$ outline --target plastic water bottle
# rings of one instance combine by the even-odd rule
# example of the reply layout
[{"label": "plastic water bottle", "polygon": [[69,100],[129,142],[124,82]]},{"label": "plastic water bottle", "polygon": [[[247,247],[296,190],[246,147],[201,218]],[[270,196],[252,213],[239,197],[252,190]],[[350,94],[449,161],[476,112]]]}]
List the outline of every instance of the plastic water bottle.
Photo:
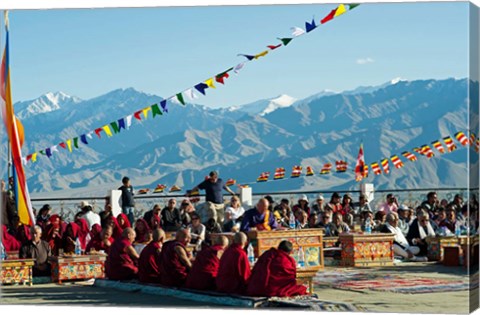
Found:
[{"label": "plastic water bottle", "polygon": [[365,225],[365,234],[371,234],[372,231],[371,222],[370,218],[367,218]]},{"label": "plastic water bottle", "polygon": [[457,237],[461,235],[461,230],[459,225],[457,224],[456,223],[455,230],[455,234]]},{"label": "plastic water bottle", "polygon": [[255,260],[254,254],[254,250],[252,245],[250,244],[252,243],[250,243],[247,248],[247,253],[248,259],[251,265],[252,264],[253,264]]},{"label": "plastic water bottle", "polygon": [[301,267],[299,268],[304,268],[305,266],[305,255],[302,247],[299,247],[298,254],[298,265]]},{"label": "plastic water bottle", "polygon": [[81,245],[79,240],[77,237],[75,244],[75,255],[81,255]]},{"label": "plastic water bottle", "polygon": [[6,252],[4,247],[2,243],[0,243],[1,259],[2,260],[6,260],[7,258]]},{"label": "plastic water bottle", "polygon": [[328,224],[325,229],[325,235],[328,237],[332,236],[331,235],[330,227]]},{"label": "plastic water bottle", "polygon": [[293,213],[293,211],[290,213],[289,224],[290,229],[295,229],[296,227],[296,222],[295,217]]}]

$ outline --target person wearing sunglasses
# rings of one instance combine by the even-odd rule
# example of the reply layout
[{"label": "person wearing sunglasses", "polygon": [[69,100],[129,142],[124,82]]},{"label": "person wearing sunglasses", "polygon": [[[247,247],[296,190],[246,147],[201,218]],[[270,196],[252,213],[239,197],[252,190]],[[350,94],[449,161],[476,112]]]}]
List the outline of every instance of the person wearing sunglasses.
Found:
[{"label": "person wearing sunglasses", "polygon": [[429,215],[426,211],[422,210],[417,213],[417,219],[414,220],[410,226],[408,233],[406,238],[411,245],[417,246],[421,249],[419,255],[423,256],[427,256],[428,246],[426,239],[428,237],[434,237],[435,233],[433,228],[430,222]]}]

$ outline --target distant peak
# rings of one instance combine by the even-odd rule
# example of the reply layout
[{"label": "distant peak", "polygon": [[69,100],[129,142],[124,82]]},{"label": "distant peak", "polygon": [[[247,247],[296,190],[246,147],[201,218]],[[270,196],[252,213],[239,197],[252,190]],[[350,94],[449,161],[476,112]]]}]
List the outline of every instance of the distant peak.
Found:
[{"label": "distant peak", "polygon": [[390,84],[394,85],[395,84],[396,84],[402,81],[407,81],[407,80],[400,78],[402,77],[398,77],[393,79],[390,81]]}]

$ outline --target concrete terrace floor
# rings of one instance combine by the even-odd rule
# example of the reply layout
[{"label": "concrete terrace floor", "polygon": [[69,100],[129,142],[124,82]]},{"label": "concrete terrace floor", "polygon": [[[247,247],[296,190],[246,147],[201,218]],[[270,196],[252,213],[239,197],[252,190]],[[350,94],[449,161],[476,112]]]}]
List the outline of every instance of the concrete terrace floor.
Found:
[{"label": "concrete terrace floor", "polygon": [[[1,286],[1,305],[59,305],[82,306],[119,306],[142,307],[221,308],[225,307],[171,297],[157,296],[153,299],[151,295],[134,292],[125,292],[107,288],[94,287],[91,282],[67,283],[61,285],[53,284],[34,285],[33,287],[14,285],[16,286]],[[316,285],[315,290],[321,300],[349,303],[361,308],[367,312],[378,312],[415,313],[460,314],[469,312],[470,294],[474,299],[478,299],[478,288],[471,292],[466,290],[462,291],[431,293],[406,294],[368,290],[354,291],[342,289],[337,289],[327,285]],[[442,265],[433,263],[403,263],[392,267],[343,269],[362,272],[380,276],[398,276],[404,278],[419,278],[444,279],[468,281],[467,269],[463,267],[446,267]],[[342,269],[337,267],[325,267],[326,271]],[[321,277],[321,270],[316,277]]]}]

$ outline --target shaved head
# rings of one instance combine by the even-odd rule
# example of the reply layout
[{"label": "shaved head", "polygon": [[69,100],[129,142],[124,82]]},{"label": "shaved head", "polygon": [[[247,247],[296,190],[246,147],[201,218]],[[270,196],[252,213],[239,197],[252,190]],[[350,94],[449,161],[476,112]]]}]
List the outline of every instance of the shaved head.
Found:
[{"label": "shaved head", "polygon": [[248,240],[248,239],[245,233],[241,232],[237,232],[239,233],[235,233],[233,242],[235,243],[233,244],[239,244],[243,246],[241,247],[245,246]]},{"label": "shaved head", "polygon": [[153,241],[155,242],[159,242],[164,240],[165,238],[165,234],[163,230],[159,228],[153,230]]},{"label": "shaved head", "polygon": [[227,237],[222,235],[223,236],[217,236],[214,240],[214,245],[221,245],[223,247],[227,247],[229,243],[229,241]]},{"label": "shaved head", "polygon": [[189,229],[180,229],[176,232],[175,237],[175,239],[179,242],[183,243],[187,243],[190,242],[191,238],[191,235]]}]

